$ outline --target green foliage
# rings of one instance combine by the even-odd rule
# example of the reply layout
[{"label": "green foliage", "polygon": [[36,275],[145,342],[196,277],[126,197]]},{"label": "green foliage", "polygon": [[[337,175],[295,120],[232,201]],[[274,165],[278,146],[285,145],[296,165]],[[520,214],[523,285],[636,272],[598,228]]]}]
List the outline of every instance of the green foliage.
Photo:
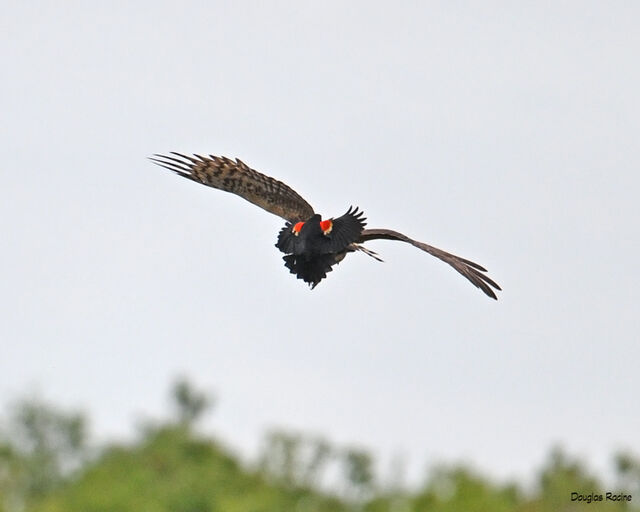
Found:
[{"label": "green foliage", "polygon": [[615,463],[619,478],[619,488],[628,490],[633,496],[640,496],[640,459],[635,459],[628,453],[618,453],[615,457]]},{"label": "green foliage", "polygon": [[61,410],[36,398],[29,398],[18,402],[10,409],[9,418],[4,426],[0,448],[0,490],[2,494],[0,504],[7,510],[18,509],[22,506],[47,495],[60,486],[68,475],[80,467],[86,456],[86,423],[82,415]]},{"label": "green foliage", "polygon": [[375,481],[373,466],[373,458],[367,451],[360,449],[351,447],[344,450],[343,461],[343,468],[345,481],[348,485],[347,493],[354,500],[361,500],[372,492],[374,487]]},{"label": "green foliage", "polygon": [[238,462],[213,441],[195,438],[188,430],[173,426],[158,430],[137,446],[129,447],[112,447],[72,485],[52,496],[38,507],[33,507],[32,512],[66,512],[70,510],[81,510],[85,512],[137,512],[143,510],[147,512],[185,512],[246,511],[265,512],[281,510],[293,510],[303,498],[313,498],[314,511],[335,510],[330,499],[315,496],[308,492],[297,492],[267,484],[260,474],[242,468]]},{"label": "green foliage", "polygon": [[[93,458],[86,457],[85,421],[81,415],[61,411],[41,401],[27,400],[14,406],[0,443],[0,512],[352,512],[547,512],[583,510],[612,512],[637,509],[639,495],[635,494],[636,504],[571,502],[571,492],[598,495],[606,492],[599,480],[587,471],[582,463],[555,449],[538,475],[536,487],[527,491],[511,483],[496,483],[463,465],[445,465],[434,468],[420,489],[407,490],[397,481],[386,487],[376,474],[374,457],[363,448],[337,447],[320,437],[272,430],[267,436],[257,468],[249,468],[213,439],[199,436],[191,427],[210,403],[206,395],[196,392],[185,380],[174,386],[172,395],[178,419],[146,430],[139,440],[129,445],[110,445]],[[622,489],[632,494],[640,489],[640,461],[628,453],[616,456],[618,483],[612,490]],[[327,472],[333,479],[326,481]]]},{"label": "green foliage", "polygon": [[591,511],[605,510],[611,512],[629,509],[629,503],[611,502],[606,501],[586,503],[582,501],[570,501],[571,493],[575,492],[586,496],[593,495],[600,495],[605,496],[607,491],[599,480],[588,472],[580,461],[570,458],[560,448],[556,448],[551,451],[547,464],[539,474],[539,483],[538,496],[531,501],[532,510],[543,512],[553,512],[560,510],[569,512],[583,510],[585,506]]},{"label": "green foliage", "polygon": [[263,451],[260,457],[259,468],[266,478],[271,481],[287,487],[316,488],[320,487],[325,469],[334,456],[334,450],[328,442],[323,438],[272,430],[265,437]]},{"label": "green foliage", "polygon": [[505,512],[514,510],[519,500],[519,491],[515,485],[498,485],[479,475],[468,468],[461,466],[439,467],[434,469],[422,492],[418,493],[410,502],[410,510],[430,510],[440,512],[451,512],[462,510],[470,512],[480,511]]}]

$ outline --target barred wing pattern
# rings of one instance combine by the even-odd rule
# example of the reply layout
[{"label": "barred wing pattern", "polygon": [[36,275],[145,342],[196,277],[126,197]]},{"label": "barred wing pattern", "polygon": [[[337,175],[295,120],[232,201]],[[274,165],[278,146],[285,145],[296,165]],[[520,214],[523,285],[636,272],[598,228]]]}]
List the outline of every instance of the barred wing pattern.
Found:
[{"label": "barred wing pattern", "polygon": [[154,163],[172,171],[181,176],[202,184],[237,195],[273,214],[277,215],[292,223],[306,220],[314,215],[313,209],[303,198],[287,185],[252,169],[239,159],[232,160],[226,157],[219,157],[212,155],[205,157],[198,155],[189,156],[171,151],[170,156],[157,154],[150,158]]},{"label": "barred wing pattern", "polygon": [[358,242],[362,243],[369,240],[382,239],[401,241],[408,243],[434,256],[447,263],[477,287],[481,289],[486,295],[496,300],[498,298],[492,288],[496,290],[501,290],[500,286],[486,275],[487,270],[478,264],[424,243],[416,241],[401,233],[392,230],[384,229],[365,229],[361,234]]}]

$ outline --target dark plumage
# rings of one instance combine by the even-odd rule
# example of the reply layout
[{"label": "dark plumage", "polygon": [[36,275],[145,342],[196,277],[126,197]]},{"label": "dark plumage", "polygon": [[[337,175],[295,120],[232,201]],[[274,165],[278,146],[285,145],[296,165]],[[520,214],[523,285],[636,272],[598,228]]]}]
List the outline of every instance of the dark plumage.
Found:
[{"label": "dark plumage", "polygon": [[346,250],[358,240],[366,224],[363,212],[359,212],[357,208],[350,208],[346,213],[337,219],[331,219],[323,224],[330,226],[330,231],[325,232],[322,227],[321,216],[316,214],[306,221],[296,230],[296,226],[289,222],[280,231],[276,245],[286,255],[283,259],[287,268],[300,279],[304,280],[313,288],[332,270],[332,266],[340,261],[344,256]]},{"label": "dark plumage", "polygon": [[306,254],[336,253],[344,250],[348,245],[357,241],[366,224],[363,212],[350,208],[346,213],[337,219],[330,219],[332,223],[331,231],[325,234],[321,227],[321,216],[317,214],[314,215],[303,224],[299,233],[294,232],[292,223],[287,222],[284,228],[280,231],[276,245],[283,253]]},{"label": "dark plumage", "polygon": [[208,186],[236,194],[287,221],[285,227],[280,231],[276,245],[284,254],[285,265],[291,272],[314,288],[349,252],[361,251],[382,262],[376,253],[360,244],[371,240],[382,239],[406,242],[446,262],[489,297],[497,299],[494,290],[501,290],[498,284],[486,275],[486,269],[473,262],[424,243],[416,241],[399,232],[386,229],[365,229],[365,219],[362,211],[350,208],[343,216],[333,219],[323,220],[301,196],[285,184],[250,168],[240,160],[214,156],[203,157],[198,155],[190,156],[172,152],[171,156],[159,155],[150,158],[153,162],[186,178]]}]

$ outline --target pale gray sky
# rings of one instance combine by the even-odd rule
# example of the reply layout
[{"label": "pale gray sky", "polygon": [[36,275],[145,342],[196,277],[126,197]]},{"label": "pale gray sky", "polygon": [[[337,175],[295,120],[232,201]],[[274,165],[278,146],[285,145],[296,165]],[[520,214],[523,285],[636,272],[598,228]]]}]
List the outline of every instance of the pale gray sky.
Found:
[{"label": "pale gray sky", "polygon": [[[182,373],[219,396],[219,405],[209,424],[223,438],[251,455],[267,426],[283,426],[324,433],[337,442],[356,442],[372,448],[384,460],[401,452],[415,469],[438,460],[466,460],[498,476],[527,475],[542,463],[552,443],[560,443],[602,469],[615,449],[640,451],[639,338],[640,271],[636,262],[640,239],[638,215],[640,110],[640,7],[636,2],[484,3],[436,2],[175,2],[71,2],[9,2],[0,21],[1,186],[0,191],[0,397],[4,402],[35,386],[52,401],[89,410],[97,438],[130,435],[135,417],[164,413],[170,379]],[[340,215],[353,203],[366,211],[370,226],[394,228],[485,265],[505,290],[496,304],[443,263],[405,244],[381,241],[370,245],[386,259],[382,265],[360,253],[349,257],[312,292],[286,271],[274,243],[283,222],[234,196],[193,184],[148,163],[147,155],[174,150],[238,156],[257,169],[290,183],[325,216]]]}]

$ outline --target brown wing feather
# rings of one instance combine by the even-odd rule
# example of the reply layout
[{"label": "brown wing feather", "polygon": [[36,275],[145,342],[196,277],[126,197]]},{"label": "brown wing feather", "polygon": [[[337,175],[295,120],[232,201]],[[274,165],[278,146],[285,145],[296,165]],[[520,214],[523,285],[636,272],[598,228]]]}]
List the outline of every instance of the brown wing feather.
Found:
[{"label": "brown wing feather", "polygon": [[303,198],[287,185],[252,169],[239,159],[234,160],[224,157],[213,156],[203,157],[199,155],[189,156],[174,152],[170,153],[175,156],[155,155],[149,159],[159,165],[193,181],[218,189],[235,194],[264,209],[293,223],[306,220],[315,214],[313,209]]},{"label": "brown wing feather", "polygon": [[384,229],[366,229],[361,232],[359,242],[361,243],[369,240],[382,239],[402,241],[410,244],[436,257],[452,266],[457,271],[477,287],[481,289],[487,296],[497,300],[496,293],[490,288],[492,287],[496,290],[501,290],[500,286],[487,276],[484,272],[487,272],[485,268],[471,261],[449,253],[424,243],[416,241],[401,233],[392,230]]}]

